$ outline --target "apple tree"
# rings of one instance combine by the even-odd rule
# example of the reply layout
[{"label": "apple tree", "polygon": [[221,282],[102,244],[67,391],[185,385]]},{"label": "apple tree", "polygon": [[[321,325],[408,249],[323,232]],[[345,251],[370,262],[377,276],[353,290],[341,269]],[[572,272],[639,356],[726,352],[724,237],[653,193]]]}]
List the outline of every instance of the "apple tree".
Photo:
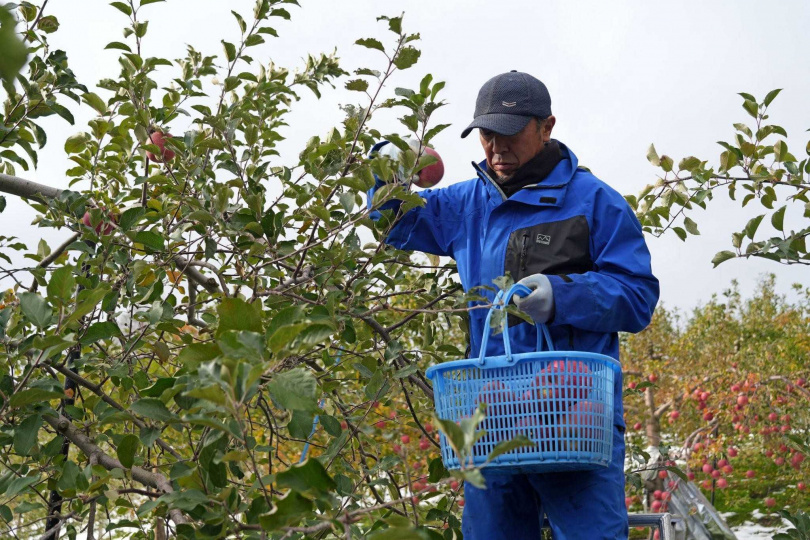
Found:
[{"label": "apple tree", "polygon": [[[257,0],[252,13],[234,13],[219,54],[209,57],[190,45],[182,59],[143,56],[142,45],[150,37],[147,17],[162,9],[154,0],[114,1],[109,9],[119,11],[126,38],[106,45],[119,59],[120,71],[92,84],[79,82],[69,68],[69,51],[51,50],[47,35],[59,29],[45,2],[20,2],[13,15],[4,6],[0,41],[24,45],[20,73],[2,49],[4,105],[0,135],[0,191],[23,198],[37,211],[36,226],[61,232],[65,242],[29,247],[4,229],[0,238],[0,277],[9,287],[0,301],[0,526],[3,537],[83,537],[181,538],[452,538],[459,535],[460,483],[474,470],[450,477],[438,458],[430,385],[423,373],[429,363],[463,357],[465,334],[458,321],[466,303],[450,266],[391,249],[381,242],[394,218],[389,212],[378,223],[369,220],[364,195],[377,175],[390,180],[397,166],[417,171],[436,159],[410,149],[405,134],[425,145],[446,126],[433,122],[443,84],[425,74],[418,88],[390,90],[398,72],[418,63],[417,35],[404,31],[401,17],[380,17],[382,36],[358,39],[357,46],[379,52],[380,65],[346,71],[335,54],[310,55],[296,72],[271,62],[261,44],[279,38],[273,21],[290,18],[296,0]],[[295,155],[280,155],[286,119],[303,91],[316,94],[336,83],[357,92],[358,104],[343,105],[344,122],[318,133]],[[33,169],[48,142],[69,155],[68,191],[29,182],[19,176]],[[66,140],[50,140],[37,119],[56,114],[73,125],[76,106],[95,116]],[[378,132],[372,120],[379,109],[401,110],[402,134]],[[403,163],[367,156],[372,144],[385,137],[404,150]],[[408,207],[422,203],[418,196],[394,185],[375,205],[397,195]]]},{"label": "apple tree", "polygon": [[[646,158],[661,171],[656,182],[647,186],[639,194],[625,197],[636,211],[645,231],[657,237],[671,230],[683,241],[687,236],[700,234],[695,217],[697,208],[706,209],[719,193],[725,192],[743,207],[753,204],[751,217],[739,231],[732,234],[730,249],[717,253],[712,262],[716,266],[729,259],[758,257],[786,264],[810,264],[806,241],[810,231],[810,139],[798,150],[790,151],[787,140],[788,134],[783,127],[769,122],[768,108],[781,91],[777,89],[770,92],[760,101],[747,92],[738,94],[743,98],[742,107],[751,118],[750,124],[734,123],[735,133],[732,140],[717,142],[723,149],[716,164],[698,157],[690,156],[681,159],[676,166],[672,157],[658,153],[652,144]],[[770,226],[770,231],[763,234],[762,222]],[[787,230],[787,224],[796,223],[798,228]]]}]

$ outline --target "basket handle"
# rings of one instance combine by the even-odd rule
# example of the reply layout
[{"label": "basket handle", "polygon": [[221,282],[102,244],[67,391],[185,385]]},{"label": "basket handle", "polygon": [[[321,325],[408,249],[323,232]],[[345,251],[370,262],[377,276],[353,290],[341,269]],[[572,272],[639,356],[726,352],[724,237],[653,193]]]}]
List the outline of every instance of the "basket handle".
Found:
[{"label": "basket handle", "polygon": [[[483,366],[485,363],[485,356],[490,334],[490,325],[493,312],[497,309],[503,310],[509,303],[512,297],[516,294],[523,296],[531,294],[532,290],[524,285],[515,283],[505,294],[503,290],[499,291],[494,300],[492,306],[487,315],[484,326],[482,342],[479,357],[479,364]],[[555,350],[546,324],[536,323],[537,334],[536,351],[541,351],[543,347],[544,340],[546,344],[546,350],[551,351]],[[505,354],[508,362],[512,363],[511,345],[508,330],[507,317],[503,317],[502,324],[502,330],[504,337],[504,344]]]}]

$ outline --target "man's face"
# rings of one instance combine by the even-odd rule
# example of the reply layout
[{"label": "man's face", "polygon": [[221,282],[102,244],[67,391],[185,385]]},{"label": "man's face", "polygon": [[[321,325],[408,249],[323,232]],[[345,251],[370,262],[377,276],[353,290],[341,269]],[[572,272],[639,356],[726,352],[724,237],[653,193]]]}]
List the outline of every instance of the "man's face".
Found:
[{"label": "man's face", "polygon": [[479,129],[480,140],[485,152],[488,166],[493,170],[500,181],[508,180],[522,166],[536,156],[550,139],[555,122],[555,116],[550,116],[539,123],[536,119],[532,119],[523,130],[514,135],[508,136],[502,135],[489,130]]}]

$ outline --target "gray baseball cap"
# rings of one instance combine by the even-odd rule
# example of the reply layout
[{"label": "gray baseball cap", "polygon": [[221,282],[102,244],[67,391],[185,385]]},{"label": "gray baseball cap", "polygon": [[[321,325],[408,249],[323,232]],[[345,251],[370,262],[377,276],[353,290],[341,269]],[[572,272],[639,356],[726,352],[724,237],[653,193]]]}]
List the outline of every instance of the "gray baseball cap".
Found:
[{"label": "gray baseball cap", "polygon": [[513,70],[493,77],[483,85],[478,94],[473,122],[462,132],[461,137],[466,137],[474,128],[481,128],[509,136],[520,132],[534,116],[543,119],[551,115],[551,98],[545,85],[533,76]]}]

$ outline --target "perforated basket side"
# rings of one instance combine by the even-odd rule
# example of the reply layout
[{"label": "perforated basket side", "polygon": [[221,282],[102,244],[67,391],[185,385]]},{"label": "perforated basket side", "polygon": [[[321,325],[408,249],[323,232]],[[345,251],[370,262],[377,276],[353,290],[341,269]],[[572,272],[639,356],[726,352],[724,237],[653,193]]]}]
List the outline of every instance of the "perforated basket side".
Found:
[{"label": "perforated basket side", "polygon": [[[487,403],[487,417],[480,427],[487,432],[473,447],[472,464],[482,467],[497,444],[522,434],[534,441],[536,446],[515,449],[494,459],[486,467],[511,469],[516,471],[539,470],[569,470],[606,466],[610,461],[612,450],[612,426],[615,373],[618,365],[612,358],[592,353],[568,352],[545,352],[514,355],[511,362],[504,364],[503,357],[489,358],[484,368],[475,361],[453,362],[454,367],[431,369],[437,416],[456,422],[472,415],[480,403]],[[458,468],[462,465],[443,435],[441,439],[442,454],[446,468]]]}]

